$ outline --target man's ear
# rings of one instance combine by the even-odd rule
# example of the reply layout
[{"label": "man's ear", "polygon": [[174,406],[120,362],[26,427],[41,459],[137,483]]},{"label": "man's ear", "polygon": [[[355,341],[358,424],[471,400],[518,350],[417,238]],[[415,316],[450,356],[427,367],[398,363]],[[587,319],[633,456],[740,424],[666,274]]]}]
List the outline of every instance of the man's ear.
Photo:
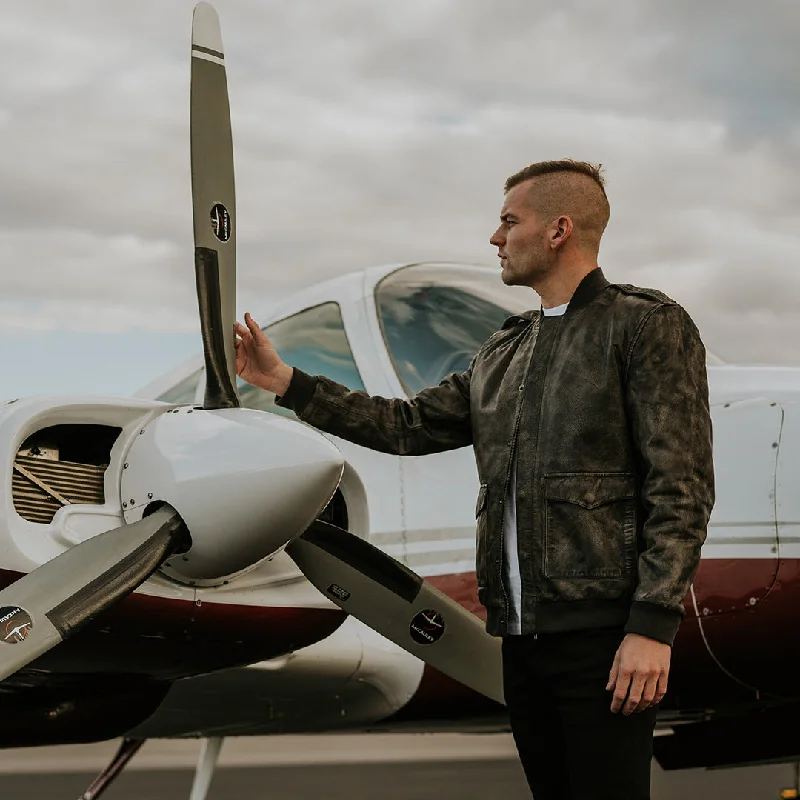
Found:
[{"label": "man's ear", "polygon": [[573,231],[573,222],[569,216],[561,216],[553,221],[553,225],[550,234],[550,245],[554,250],[563,245],[571,235]]}]

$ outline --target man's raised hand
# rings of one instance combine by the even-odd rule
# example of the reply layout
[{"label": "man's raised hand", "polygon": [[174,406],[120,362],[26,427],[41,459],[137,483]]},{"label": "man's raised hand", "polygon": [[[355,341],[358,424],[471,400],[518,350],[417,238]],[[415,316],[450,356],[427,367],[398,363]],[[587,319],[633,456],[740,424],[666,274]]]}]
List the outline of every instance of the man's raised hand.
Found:
[{"label": "man's raised hand", "polygon": [[235,327],[236,372],[245,382],[274,393],[279,396],[284,395],[288,389],[294,370],[284,363],[267,337],[249,313],[245,313],[246,327],[237,321]]}]

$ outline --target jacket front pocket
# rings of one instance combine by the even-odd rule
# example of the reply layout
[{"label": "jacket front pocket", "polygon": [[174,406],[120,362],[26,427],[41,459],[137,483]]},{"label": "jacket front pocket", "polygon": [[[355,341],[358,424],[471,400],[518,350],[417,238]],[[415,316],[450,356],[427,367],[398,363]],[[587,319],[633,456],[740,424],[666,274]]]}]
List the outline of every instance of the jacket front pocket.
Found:
[{"label": "jacket front pocket", "polygon": [[635,569],[636,549],[636,480],[632,473],[571,473],[548,475],[544,478],[545,520],[545,535],[544,570],[547,578],[595,578],[620,579],[632,575]]}]

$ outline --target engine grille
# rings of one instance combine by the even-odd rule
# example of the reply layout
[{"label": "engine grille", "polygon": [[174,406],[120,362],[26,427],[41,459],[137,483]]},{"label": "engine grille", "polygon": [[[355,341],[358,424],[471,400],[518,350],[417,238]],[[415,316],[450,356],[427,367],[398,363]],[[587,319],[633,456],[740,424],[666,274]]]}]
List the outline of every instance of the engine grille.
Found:
[{"label": "engine grille", "polygon": [[12,483],[12,494],[15,509],[20,516],[29,521],[46,524],[50,522],[58,509],[64,505],[73,503],[90,504],[104,504],[103,476],[107,465],[95,465],[55,460],[34,456],[18,455],[15,459]]}]

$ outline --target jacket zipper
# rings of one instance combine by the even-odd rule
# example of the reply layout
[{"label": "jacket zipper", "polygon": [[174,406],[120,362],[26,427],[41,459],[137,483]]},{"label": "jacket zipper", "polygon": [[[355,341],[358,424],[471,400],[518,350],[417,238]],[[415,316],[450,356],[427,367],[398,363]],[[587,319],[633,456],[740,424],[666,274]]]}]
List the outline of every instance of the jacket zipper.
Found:
[{"label": "jacket zipper", "polygon": [[[518,387],[518,391],[524,393],[519,403],[512,439],[512,444],[502,498],[503,505],[507,501],[512,465],[517,447],[517,437],[523,408],[525,403],[524,390],[527,384],[533,353],[537,342],[539,329],[541,322],[541,312],[534,323],[532,321],[533,330],[532,334],[533,338],[530,355],[527,362],[522,384]],[[508,625],[510,606],[509,594],[506,590],[503,565],[505,553],[505,511],[501,523],[500,553],[499,568],[500,585],[503,593],[505,605],[505,614],[504,625]],[[520,629],[523,621],[520,617]]]}]

